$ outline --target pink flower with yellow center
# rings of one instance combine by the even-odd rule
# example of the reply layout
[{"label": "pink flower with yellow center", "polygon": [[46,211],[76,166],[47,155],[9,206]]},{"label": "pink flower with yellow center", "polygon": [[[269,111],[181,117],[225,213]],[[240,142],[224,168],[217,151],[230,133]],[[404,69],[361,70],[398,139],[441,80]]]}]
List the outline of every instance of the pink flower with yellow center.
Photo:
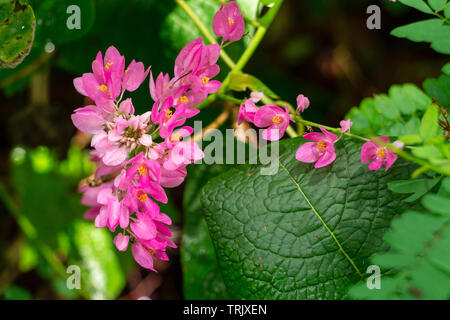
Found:
[{"label": "pink flower with yellow center", "polygon": [[[379,170],[384,164],[386,172],[390,168],[397,159],[397,155],[391,150],[386,147],[379,145],[376,141],[372,140],[363,144],[361,152],[361,162],[366,163],[370,161],[369,168],[371,170]],[[391,140],[386,136],[381,136],[376,139],[382,142],[387,144]]]},{"label": "pink flower with yellow center", "polygon": [[214,17],[213,22],[213,31],[217,37],[222,37],[224,42],[228,40],[232,42],[236,41],[242,38],[244,34],[245,30],[245,24],[243,14],[240,13],[239,7],[235,1],[232,1],[223,6],[223,3],[220,8]]},{"label": "pink flower with yellow center", "polygon": [[320,168],[326,166],[330,164],[336,159],[336,155],[334,147],[334,144],[338,138],[337,136],[329,132],[321,126],[320,129],[323,133],[323,134],[316,132],[308,133],[303,136],[304,139],[314,141],[305,143],[299,147],[296,153],[296,159],[301,162],[310,163],[315,163],[314,168]]},{"label": "pink flower with yellow center", "polygon": [[266,128],[262,133],[262,138],[271,141],[276,141],[282,138],[288,126],[290,121],[293,121],[290,116],[288,107],[286,105],[285,110],[277,106],[271,105],[265,105],[257,110],[254,116],[254,124],[258,127],[262,128]]}]

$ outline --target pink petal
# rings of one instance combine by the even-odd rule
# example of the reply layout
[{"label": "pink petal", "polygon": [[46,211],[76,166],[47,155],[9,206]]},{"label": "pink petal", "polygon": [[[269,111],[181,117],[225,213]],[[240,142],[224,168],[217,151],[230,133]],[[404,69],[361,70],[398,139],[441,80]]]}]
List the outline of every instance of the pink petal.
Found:
[{"label": "pink petal", "polygon": [[320,168],[328,165],[332,163],[336,158],[336,152],[335,154],[334,149],[333,147],[332,152],[328,152],[328,151],[323,154],[316,163],[314,167],[316,168]]},{"label": "pink petal", "polygon": [[316,153],[317,146],[316,148],[316,143],[310,142],[308,142],[303,144],[297,149],[296,154],[296,159],[301,162],[310,163],[316,162],[319,158],[317,152]]},{"label": "pink petal", "polygon": [[156,235],[156,227],[153,221],[150,217],[145,214],[139,214],[138,212],[138,220],[135,222],[130,223],[130,225],[131,229],[136,236],[145,240],[151,239],[155,237]]},{"label": "pink petal", "polygon": [[380,169],[383,163],[383,161],[379,159],[378,158],[378,157],[372,161],[369,165],[369,169],[372,170],[376,170]]},{"label": "pink petal", "polygon": [[138,242],[137,242],[131,245],[131,247],[132,253],[137,263],[143,267],[151,270],[156,271],[153,267],[153,258],[152,256],[147,249]]},{"label": "pink petal", "polygon": [[126,236],[121,233],[120,233],[116,235],[113,241],[119,251],[126,251],[129,241],[129,236]]},{"label": "pink petal", "polygon": [[377,150],[379,147],[375,142],[371,141],[364,143],[361,150],[361,161],[362,163],[366,163],[370,161],[372,159],[376,157],[376,154]]}]

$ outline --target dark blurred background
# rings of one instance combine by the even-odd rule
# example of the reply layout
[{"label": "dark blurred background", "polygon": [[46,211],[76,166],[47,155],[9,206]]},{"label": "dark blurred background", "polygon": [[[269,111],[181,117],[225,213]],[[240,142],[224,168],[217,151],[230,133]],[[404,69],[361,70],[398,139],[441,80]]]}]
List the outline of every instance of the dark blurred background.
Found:
[{"label": "dark blurred background", "polygon": [[[163,71],[172,73],[174,60],[180,48],[199,33],[173,1],[115,0],[78,1],[82,9],[82,29],[74,33],[64,28],[68,1],[30,0],[37,19],[35,41],[30,54],[15,70],[0,69],[0,172],[3,200],[0,205],[0,298],[81,298],[66,288],[65,282],[59,278],[51,261],[54,257],[65,265],[74,262],[88,265],[93,282],[81,296],[85,298],[136,298],[147,295],[155,299],[182,298],[182,269],[178,252],[171,252],[171,263],[162,265],[160,274],[151,274],[136,267],[127,254],[117,254],[110,242],[109,234],[90,230],[94,226],[80,221],[84,209],[78,204],[77,185],[79,180],[91,174],[91,167],[83,150],[89,138],[77,132],[69,119],[73,110],[88,103],[73,89],[72,78],[91,71],[91,63],[98,51],[113,45],[125,56],[127,64],[133,59],[152,66],[154,74]],[[336,126],[352,106],[358,106],[362,98],[387,91],[392,84],[410,82],[420,86],[426,78],[438,76],[446,58],[430,50],[427,44],[415,43],[388,35],[395,27],[425,18],[421,13],[389,1],[335,0],[286,0],[257,51],[244,71],[258,77],[282,98],[294,104],[297,94],[302,93],[310,98],[312,106],[303,114],[306,119]],[[166,209],[174,219],[176,235],[183,227],[183,186],[170,191],[172,201]],[[147,81],[132,96],[137,112],[147,111],[152,104]],[[212,1],[193,1],[192,5],[206,23],[210,22],[220,2]],[[368,30],[366,9],[371,3],[381,6],[381,30]],[[227,50],[235,60],[251,39],[249,34],[242,43],[229,46]],[[220,113],[220,107],[203,110],[200,117],[207,123]],[[90,243],[91,237],[105,237],[105,248],[98,248],[98,242]],[[33,231],[24,232],[31,221],[37,235],[33,238]],[[108,249],[112,253],[96,260],[95,256]],[[43,237],[39,230],[53,234],[53,238]],[[227,67],[222,65],[222,78],[226,75]],[[46,257],[47,248],[55,254]],[[106,273],[97,270],[108,266]]]}]

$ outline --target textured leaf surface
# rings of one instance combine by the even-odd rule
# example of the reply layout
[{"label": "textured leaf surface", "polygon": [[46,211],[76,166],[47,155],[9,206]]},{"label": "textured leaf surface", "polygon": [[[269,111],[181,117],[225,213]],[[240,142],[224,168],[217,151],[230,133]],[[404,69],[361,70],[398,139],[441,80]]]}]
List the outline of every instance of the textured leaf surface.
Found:
[{"label": "textured leaf surface", "polygon": [[26,0],[16,0],[14,1],[9,1],[4,3],[0,3],[0,68],[13,68],[20,64],[30,51],[33,41],[35,26],[35,17],[32,9]]},{"label": "textured leaf surface", "polygon": [[406,179],[409,175],[410,167],[399,160],[388,172],[373,172],[360,162],[360,144],[344,138],[337,150],[338,158],[331,166],[314,170],[312,165],[298,162],[294,157],[295,151],[303,140],[297,138],[280,142],[280,167],[276,175],[260,175],[261,165],[246,165],[234,168],[211,180],[202,190],[202,205],[227,288],[233,298],[262,299],[336,299],[345,298],[348,286],[360,281],[367,266],[367,260],[372,254],[387,249],[381,238],[396,213],[402,209],[400,198],[387,189],[386,183],[391,180]]},{"label": "textured leaf surface", "polygon": [[193,165],[189,167],[188,177],[184,197],[183,204],[185,216],[183,237],[181,251],[181,256],[183,268],[183,284],[184,298],[189,299],[227,299],[228,296],[225,285],[216,260],[216,255],[206,223],[203,217],[200,201],[200,191],[207,181],[225,171],[228,167],[224,165]]}]

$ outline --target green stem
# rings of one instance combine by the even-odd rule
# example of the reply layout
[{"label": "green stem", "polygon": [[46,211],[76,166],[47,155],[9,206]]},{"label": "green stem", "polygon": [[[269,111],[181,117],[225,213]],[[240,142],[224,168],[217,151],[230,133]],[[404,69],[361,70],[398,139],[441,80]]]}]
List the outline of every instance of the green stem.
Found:
[{"label": "green stem", "polygon": [[[208,29],[198,17],[188,4],[183,0],[175,0],[178,5],[182,8],[189,17],[195,24],[198,29],[211,44],[218,44],[214,36],[210,33]],[[232,69],[236,66],[234,62],[229,56],[222,48],[220,51],[220,55],[223,61]]]},{"label": "green stem", "polygon": [[[390,149],[398,155],[406,160],[417,164],[423,167],[445,175],[450,175],[449,171],[427,162],[426,161],[416,157],[409,153],[403,150],[399,149],[395,147],[391,144],[385,144],[381,141],[376,140],[377,143]],[[341,129],[327,126],[316,123],[302,119],[297,116],[293,116],[297,121],[309,126],[318,127],[322,127],[329,131],[340,134],[343,134],[350,137],[364,141],[370,141],[370,139],[357,135],[347,132],[341,132]],[[412,149],[415,147],[407,147],[406,148]]]}]

